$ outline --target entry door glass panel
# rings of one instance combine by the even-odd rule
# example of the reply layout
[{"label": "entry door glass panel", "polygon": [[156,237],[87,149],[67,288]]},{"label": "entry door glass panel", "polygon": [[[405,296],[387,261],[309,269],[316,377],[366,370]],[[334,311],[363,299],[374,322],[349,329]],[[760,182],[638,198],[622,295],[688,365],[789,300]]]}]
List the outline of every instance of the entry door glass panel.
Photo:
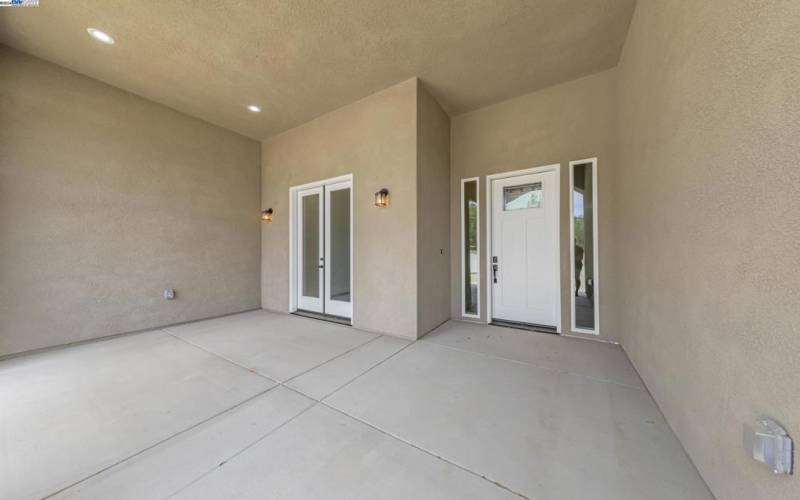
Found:
[{"label": "entry door glass panel", "polygon": [[319,274],[317,271],[321,263],[319,249],[319,205],[320,201],[318,195],[311,195],[303,197],[303,219],[302,223],[303,233],[303,295],[309,297],[319,298]]},{"label": "entry door glass panel", "polygon": [[558,296],[559,292],[557,175],[554,171],[535,174],[529,174],[492,181],[492,270],[492,317],[496,319],[552,327],[558,326]]},{"label": "entry door glass panel", "polygon": [[503,189],[504,207],[504,211],[519,210],[533,208],[540,208],[542,201],[542,186],[541,182],[534,183],[520,186],[508,186]]},{"label": "entry door glass panel", "polygon": [[297,303],[298,309],[323,313],[324,254],[323,241],[323,188],[312,188],[298,193],[297,206],[298,211],[297,254],[297,282],[298,286]]},{"label": "entry door glass panel", "polygon": [[350,188],[346,188],[330,191],[330,228],[329,232],[330,238],[330,259],[328,264],[330,268],[330,298],[337,301],[350,302],[351,289],[350,284],[350,243],[351,239],[350,234],[351,229],[350,218]]}]

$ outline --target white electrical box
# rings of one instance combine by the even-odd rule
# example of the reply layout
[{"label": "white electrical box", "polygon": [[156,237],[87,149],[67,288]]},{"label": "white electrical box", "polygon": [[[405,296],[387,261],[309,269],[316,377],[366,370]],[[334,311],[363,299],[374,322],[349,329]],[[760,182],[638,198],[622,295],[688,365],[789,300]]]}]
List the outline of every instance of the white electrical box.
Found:
[{"label": "white electrical box", "polygon": [[793,474],[793,443],[787,432],[773,420],[767,419],[762,419],[757,421],[754,428],[748,428],[745,436],[753,458],[757,461],[769,466],[775,474]]},{"label": "white electrical box", "polygon": [[171,300],[175,299],[175,290],[171,288],[168,288],[164,290],[164,298],[168,300]]}]

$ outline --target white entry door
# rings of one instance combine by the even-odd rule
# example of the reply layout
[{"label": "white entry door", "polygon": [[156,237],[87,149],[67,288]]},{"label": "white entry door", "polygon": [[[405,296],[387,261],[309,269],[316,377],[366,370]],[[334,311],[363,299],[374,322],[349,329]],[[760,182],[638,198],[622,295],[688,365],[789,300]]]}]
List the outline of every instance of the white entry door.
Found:
[{"label": "white entry door", "polygon": [[559,312],[558,205],[558,171],[544,172],[492,180],[492,200],[490,281],[492,288],[492,318],[541,326],[556,327],[559,323]]},{"label": "white entry door", "polygon": [[296,191],[297,237],[295,264],[296,271],[297,309],[348,318],[352,318],[352,288],[351,284],[352,248],[352,218],[351,181],[328,183]]}]

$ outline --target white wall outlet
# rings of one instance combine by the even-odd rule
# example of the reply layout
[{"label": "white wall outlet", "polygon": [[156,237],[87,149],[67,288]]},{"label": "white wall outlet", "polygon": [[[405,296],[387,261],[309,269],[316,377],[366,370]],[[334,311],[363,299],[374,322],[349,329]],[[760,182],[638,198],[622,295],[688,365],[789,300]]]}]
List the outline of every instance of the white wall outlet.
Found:
[{"label": "white wall outlet", "polygon": [[164,291],[164,298],[168,300],[172,300],[175,299],[176,294],[174,289],[170,288],[166,288]]},{"label": "white wall outlet", "polygon": [[769,419],[761,419],[756,422],[754,427],[746,426],[746,437],[747,446],[752,454],[753,459],[770,467],[775,474],[793,474],[793,443],[787,432],[778,424],[774,421]]}]

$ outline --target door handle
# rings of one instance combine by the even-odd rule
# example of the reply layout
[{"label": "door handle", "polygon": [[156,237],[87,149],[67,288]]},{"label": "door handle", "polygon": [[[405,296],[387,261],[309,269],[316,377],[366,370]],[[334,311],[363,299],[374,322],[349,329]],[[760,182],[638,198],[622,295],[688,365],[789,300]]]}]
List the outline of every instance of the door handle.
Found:
[{"label": "door handle", "polygon": [[494,264],[492,265],[493,273],[493,283],[497,284],[497,278],[498,264]]}]

